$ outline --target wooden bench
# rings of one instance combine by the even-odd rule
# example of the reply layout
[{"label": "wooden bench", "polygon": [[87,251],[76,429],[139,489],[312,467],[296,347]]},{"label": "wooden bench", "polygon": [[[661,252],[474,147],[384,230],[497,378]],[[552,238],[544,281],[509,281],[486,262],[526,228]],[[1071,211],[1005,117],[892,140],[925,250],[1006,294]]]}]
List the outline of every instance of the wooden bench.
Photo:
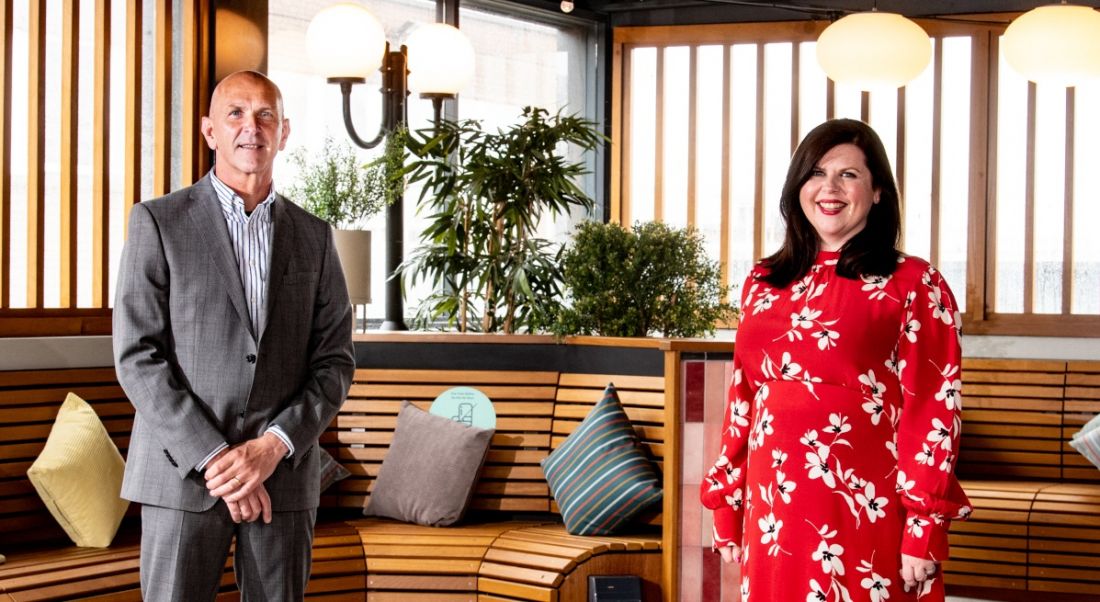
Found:
[{"label": "wooden bench", "polygon": [[[662,576],[669,570],[662,554],[662,518],[659,510],[645,517],[630,535],[619,537],[574,537],[565,533],[538,464],[575,429],[610,380],[614,382],[645,446],[659,466],[665,455],[664,419],[665,379],[657,376],[514,370],[358,369],[348,401],[323,437],[322,443],[352,474],[323,494],[314,547],[314,562],[307,594],[310,599],[411,600],[585,600],[589,574],[639,574],[645,581],[648,600],[660,599]],[[109,368],[84,370],[50,370],[0,373],[0,539],[9,563],[0,566],[0,600],[60,600],[86,596],[114,600],[139,599],[136,507],[113,546],[103,551],[72,547],[38,498],[24,475],[44,443],[61,401],[70,390],[89,400],[125,456],[134,413]],[[367,500],[393,434],[400,402],[406,398],[425,409],[440,392],[452,386],[474,386],[489,395],[498,414],[497,429],[467,522],[454,527],[430,528],[377,519],[355,518]],[[237,599],[230,559],[219,599]]]},{"label": "wooden bench", "polygon": [[[133,408],[118,385],[113,368],[97,369],[0,372],[0,553],[7,555],[7,563],[0,566],[0,600],[69,600],[78,594],[106,600],[140,600],[138,566],[139,548],[137,523],[139,508],[132,504],[122,528],[113,545],[105,550],[73,547],[37,495],[25,473],[44,446],[59,406],[70,390],[92,404],[120,451],[125,455],[133,420]],[[319,524],[314,543],[314,562],[307,594],[310,599],[346,599],[345,593],[365,590],[363,547],[354,528],[341,523]],[[231,558],[227,563],[220,599],[236,599]]]},{"label": "wooden bench", "polygon": [[945,578],[951,592],[1010,600],[1100,599],[1100,472],[1068,445],[1069,438],[1090,418],[1100,412],[1100,362],[967,359],[963,361],[964,395],[963,428],[958,475],[975,508],[971,520],[951,524],[952,559],[945,564]]},{"label": "wooden bench", "polygon": [[[426,409],[441,392],[455,386],[473,386],[492,398],[498,425],[472,504],[469,518],[459,527],[431,528],[377,519],[348,520],[358,531],[365,549],[368,600],[409,600],[419,596],[425,600],[585,600],[588,574],[639,574],[656,600],[660,597],[661,567],[660,513],[647,517],[638,535],[625,538],[572,537],[564,532],[539,463],[572,432],[601,395],[605,385],[613,381],[646,449],[658,460],[663,448],[663,378],[616,375],[561,374],[549,371],[414,370],[358,369],[348,400],[321,443],[353,474],[322,496],[323,506],[361,508],[367,502],[393,434],[401,401],[406,400]],[[541,544],[515,550],[519,539]]]}]

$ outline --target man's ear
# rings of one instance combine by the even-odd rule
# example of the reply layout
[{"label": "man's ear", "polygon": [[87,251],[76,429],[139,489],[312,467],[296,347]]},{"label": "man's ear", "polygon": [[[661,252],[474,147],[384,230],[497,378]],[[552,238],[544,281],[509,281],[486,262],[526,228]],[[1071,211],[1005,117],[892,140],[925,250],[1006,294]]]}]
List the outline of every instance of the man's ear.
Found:
[{"label": "man's ear", "polygon": [[279,142],[278,150],[280,151],[284,150],[290,133],[290,120],[284,117],[282,125],[282,134],[281,139]]},{"label": "man's ear", "polygon": [[202,116],[200,124],[200,130],[210,149],[212,150],[216,150],[216,141],[213,135],[213,121],[207,116]]}]

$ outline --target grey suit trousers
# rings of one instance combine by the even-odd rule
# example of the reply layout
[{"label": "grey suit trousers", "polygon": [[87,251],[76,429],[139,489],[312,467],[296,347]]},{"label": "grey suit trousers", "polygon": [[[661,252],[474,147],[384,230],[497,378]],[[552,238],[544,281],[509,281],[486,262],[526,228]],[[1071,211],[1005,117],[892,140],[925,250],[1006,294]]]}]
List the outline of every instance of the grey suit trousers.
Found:
[{"label": "grey suit trousers", "polygon": [[140,575],[143,598],[148,602],[176,601],[183,602],[215,601],[224,570],[225,562],[235,535],[234,572],[244,602],[266,601],[287,602],[303,600],[310,573],[313,531],[317,510],[273,512],[272,521],[234,524],[224,503],[219,503],[205,512],[191,512],[146,505],[142,507],[142,535]]}]

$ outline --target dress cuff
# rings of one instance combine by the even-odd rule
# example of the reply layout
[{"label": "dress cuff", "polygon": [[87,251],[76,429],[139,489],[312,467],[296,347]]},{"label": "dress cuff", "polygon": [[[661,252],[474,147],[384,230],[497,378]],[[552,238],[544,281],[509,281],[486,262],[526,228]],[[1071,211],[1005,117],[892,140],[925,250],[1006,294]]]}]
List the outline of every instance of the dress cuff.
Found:
[{"label": "dress cuff", "polygon": [[723,506],[713,510],[713,544],[715,548],[734,545],[739,546],[741,542],[740,523],[742,513],[729,506]]},{"label": "dress cuff", "polygon": [[286,445],[288,452],[283,458],[289,458],[293,456],[295,449],[289,437],[281,427],[277,425],[271,425],[264,433],[271,433],[277,437]]},{"label": "dress cuff", "polygon": [[948,533],[950,521],[943,518],[939,524],[929,517],[909,511],[906,521],[906,525],[902,541],[901,552],[907,555],[926,560],[941,562],[948,559],[949,554]]}]

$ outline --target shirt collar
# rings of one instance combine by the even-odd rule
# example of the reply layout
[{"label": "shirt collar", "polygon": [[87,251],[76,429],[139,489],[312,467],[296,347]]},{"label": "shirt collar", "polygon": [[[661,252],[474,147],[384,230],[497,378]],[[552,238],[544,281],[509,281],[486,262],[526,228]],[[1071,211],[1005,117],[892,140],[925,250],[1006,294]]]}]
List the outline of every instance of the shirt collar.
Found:
[{"label": "shirt collar", "polygon": [[[227,219],[235,217],[246,221],[251,217],[245,213],[243,199],[231,188],[217,177],[212,169],[209,174],[214,189],[224,214]],[[252,215],[266,221],[271,221],[270,208],[275,198],[275,188],[273,182],[267,196],[262,202],[258,204]]]}]

